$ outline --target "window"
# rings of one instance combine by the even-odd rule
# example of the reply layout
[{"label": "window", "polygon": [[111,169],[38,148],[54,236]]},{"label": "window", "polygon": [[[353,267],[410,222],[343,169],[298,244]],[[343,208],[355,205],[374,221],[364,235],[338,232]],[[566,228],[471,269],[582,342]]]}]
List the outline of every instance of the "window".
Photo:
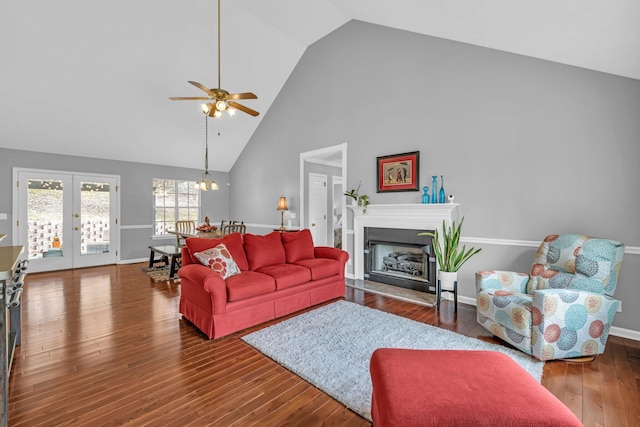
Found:
[{"label": "window", "polygon": [[195,188],[195,182],[191,181],[160,179],[153,179],[154,223],[154,235],[166,235],[168,230],[174,230],[176,220],[192,220],[197,223],[199,218],[200,204],[199,190]]}]

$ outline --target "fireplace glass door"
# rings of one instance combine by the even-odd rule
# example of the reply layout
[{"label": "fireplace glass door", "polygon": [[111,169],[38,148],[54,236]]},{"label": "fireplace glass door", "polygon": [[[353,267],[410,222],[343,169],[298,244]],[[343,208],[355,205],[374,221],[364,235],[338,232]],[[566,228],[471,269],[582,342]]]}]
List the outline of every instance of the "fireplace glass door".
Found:
[{"label": "fireplace glass door", "polygon": [[432,252],[432,245],[431,238],[427,236],[416,236],[421,230],[404,230],[372,228],[365,228],[365,267],[364,278],[368,280],[435,294],[435,275],[436,265],[434,256]]}]

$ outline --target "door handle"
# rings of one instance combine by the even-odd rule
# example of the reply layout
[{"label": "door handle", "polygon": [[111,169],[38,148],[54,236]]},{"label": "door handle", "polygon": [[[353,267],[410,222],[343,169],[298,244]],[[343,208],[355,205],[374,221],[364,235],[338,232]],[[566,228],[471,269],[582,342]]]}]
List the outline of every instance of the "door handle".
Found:
[{"label": "door handle", "polygon": [[314,227],[317,225],[314,223],[312,223],[311,226]]},{"label": "door handle", "polygon": [[77,231],[79,230],[79,227],[76,226],[74,229]]},{"label": "door handle", "polygon": [[75,214],[74,215],[75,218],[79,218],[80,216],[81,215],[77,213]]}]

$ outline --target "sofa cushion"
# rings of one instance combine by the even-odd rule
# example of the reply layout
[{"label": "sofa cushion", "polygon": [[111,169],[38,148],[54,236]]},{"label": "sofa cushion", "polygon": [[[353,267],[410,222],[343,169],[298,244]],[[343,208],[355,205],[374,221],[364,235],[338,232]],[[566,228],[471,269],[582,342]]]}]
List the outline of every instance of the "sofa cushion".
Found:
[{"label": "sofa cushion", "polygon": [[242,242],[242,236],[238,233],[233,233],[221,238],[212,239],[208,238],[186,238],[186,245],[191,256],[192,262],[197,263],[201,262],[193,255],[197,252],[201,252],[214,247],[222,243],[226,246],[241,272],[249,269],[249,268]]},{"label": "sofa cushion", "polygon": [[236,301],[269,293],[274,292],[276,288],[274,279],[267,275],[251,271],[244,271],[239,274],[228,278],[225,281],[227,289],[227,298],[229,302]]},{"label": "sofa cushion", "polygon": [[305,259],[295,262],[295,264],[301,266],[305,267],[311,271],[311,280],[317,280],[335,275],[339,275],[340,271],[340,263],[336,260],[329,259],[325,258],[314,258],[310,259]]},{"label": "sofa cushion", "polygon": [[311,281],[311,273],[309,269],[301,266],[290,264],[277,264],[262,267],[257,270],[256,271],[273,277],[276,283],[276,290],[280,290],[288,288]]},{"label": "sofa cushion", "polygon": [[279,232],[275,231],[264,236],[249,234],[244,234],[244,247],[248,262],[249,269],[254,271],[265,266],[279,264],[284,264],[286,261],[285,253]]},{"label": "sofa cushion", "polygon": [[204,265],[209,267],[220,275],[224,279],[240,273],[240,271],[237,265],[226,246],[222,243],[214,247],[200,252],[193,253],[197,259]]},{"label": "sofa cushion", "polygon": [[314,258],[314,245],[309,228],[294,232],[286,232],[282,233],[281,238],[285,251],[287,263],[294,263],[299,260]]}]

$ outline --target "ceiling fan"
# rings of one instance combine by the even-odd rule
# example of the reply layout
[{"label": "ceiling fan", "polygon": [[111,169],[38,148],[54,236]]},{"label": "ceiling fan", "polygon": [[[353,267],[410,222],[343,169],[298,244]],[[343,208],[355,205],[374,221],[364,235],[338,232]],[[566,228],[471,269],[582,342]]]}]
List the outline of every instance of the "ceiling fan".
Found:
[{"label": "ceiling fan", "polygon": [[232,94],[221,88],[220,77],[220,0],[218,0],[218,88],[208,88],[202,84],[194,81],[187,81],[189,83],[205,92],[208,96],[204,97],[170,97],[169,100],[188,100],[209,101],[201,105],[204,113],[211,117],[221,117],[223,111],[227,111],[230,115],[234,114],[236,109],[255,117],[260,113],[234,101],[244,99],[257,99],[257,96],[251,92],[237,93]]}]

